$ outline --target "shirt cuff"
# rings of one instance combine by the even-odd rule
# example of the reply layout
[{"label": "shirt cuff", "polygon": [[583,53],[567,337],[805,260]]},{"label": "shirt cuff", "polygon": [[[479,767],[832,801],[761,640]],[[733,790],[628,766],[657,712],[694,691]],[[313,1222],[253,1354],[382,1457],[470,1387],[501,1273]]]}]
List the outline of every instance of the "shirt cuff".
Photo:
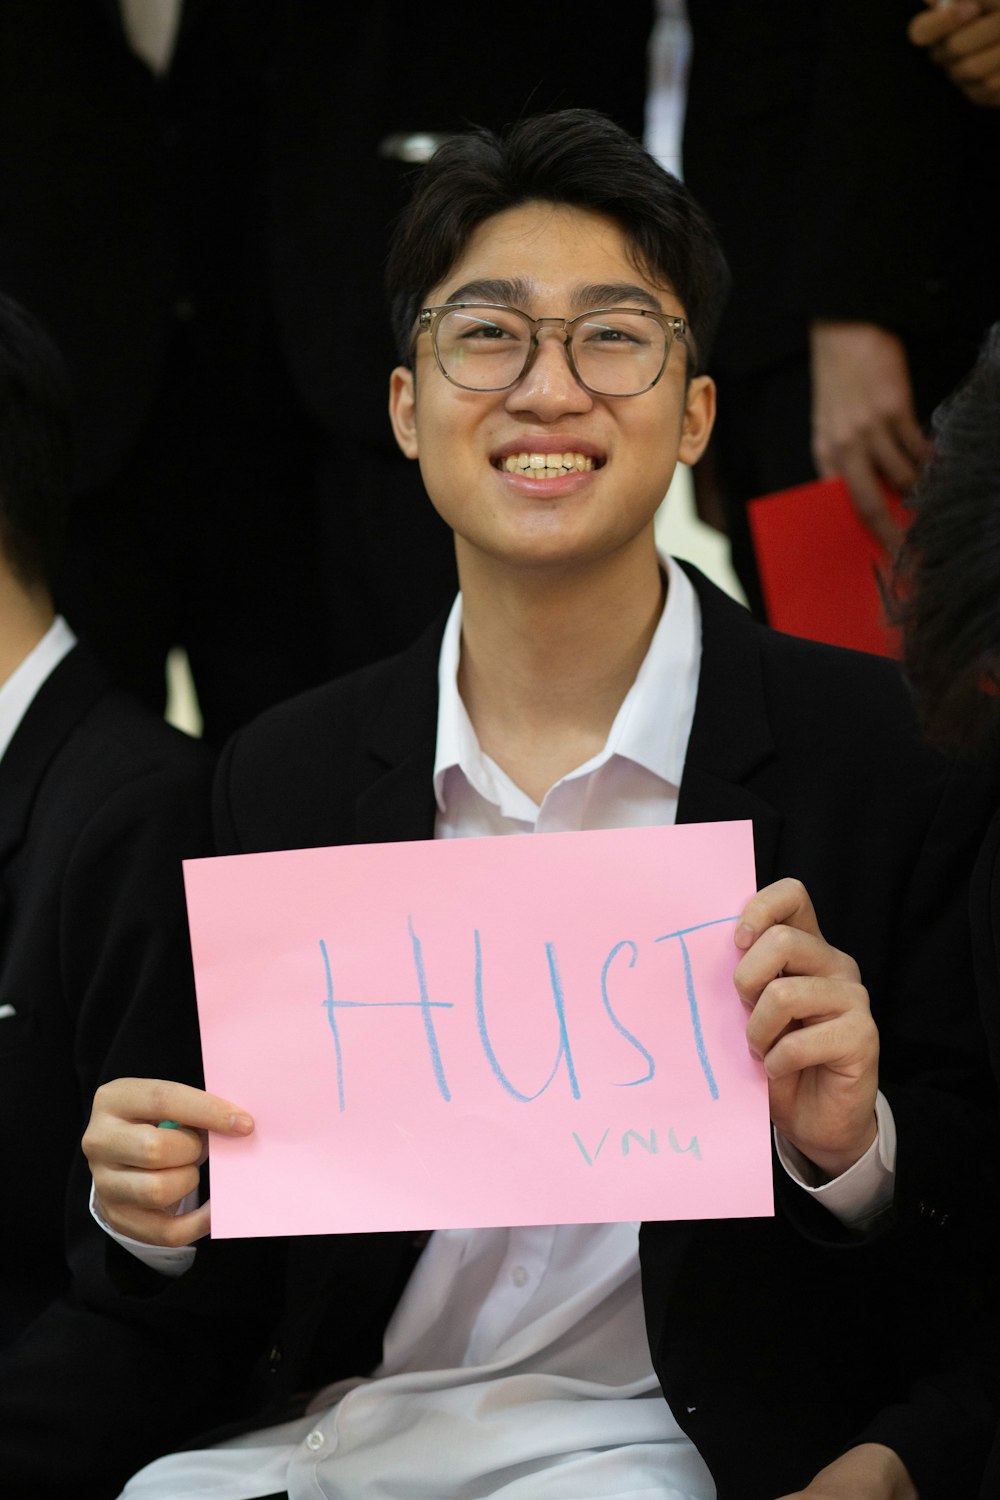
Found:
[{"label": "shirt cuff", "polygon": [[879,1090],[875,1107],[877,1130],[876,1138],[863,1156],[840,1176],[817,1185],[818,1169],[775,1129],[774,1136],[779,1159],[789,1177],[803,1190],[815,1198],[848,1229],[867,1230],[891,1206],[894,1190],[896,1154],[896,1128],[890,1105]]},{"label": "shirt cuff", "polygon": [[[113,1229],[104,1218],[97,1202],[95,1189],[92,1182],[90,1196],[90,1213],[100,1228],[123,1248],[148,1267],[167,1277],[174,1278],[181,1276],[193,1265],[197,1248],[193,1246],[171,1247],[154,1246],[136,1240]],[[197,1189],[184,1198],[175,1210],[177,1214],[191,1211],[198,1206],[198,1193]]]}]

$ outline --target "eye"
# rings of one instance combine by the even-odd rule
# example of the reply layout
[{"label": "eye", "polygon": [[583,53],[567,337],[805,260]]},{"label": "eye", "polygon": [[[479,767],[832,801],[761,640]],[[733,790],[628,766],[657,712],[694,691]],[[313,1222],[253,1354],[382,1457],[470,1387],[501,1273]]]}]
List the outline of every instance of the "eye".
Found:
[{"label": "eye", "polygon": [[449,312],[442,321],[442,331],[447,339],[467,343],[503,343],[523,340],[525,336],[525,327],[516,315],[500,310],[470,308]]},{"label": "eye", "polygon": [[612,326],[602,327],[595,327],[591,329],[591,336],[593,340],[606,343],[621,342],[627,343],[635,341],[635,336],[626,330]]},{"label": "eye", "polygon": [[649,348],[652,336],[659,330],[653,320],[643,318],[640,313],[625,311],[613,311],[589,316],[576,325],[575,341],[595,350],[632,350]]},{"label": "eye", "polygon": [[494,323],[483,320],[481,321],[470,321],[459,336],[464,339],[471,339],[500,340],[513,336],[506,330]]}]

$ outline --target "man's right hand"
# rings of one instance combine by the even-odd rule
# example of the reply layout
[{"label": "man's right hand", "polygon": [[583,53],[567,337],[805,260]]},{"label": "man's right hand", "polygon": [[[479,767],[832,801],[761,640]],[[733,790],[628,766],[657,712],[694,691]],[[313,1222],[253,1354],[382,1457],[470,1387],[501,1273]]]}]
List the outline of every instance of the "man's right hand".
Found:
[{"label": "man's right hand", "polygon": [[163,1080],[124,1078],[101,1086],[95,1096],[91,1118],[82,1143],[92,1171],[98,1205],[106,1223],[119,1233],[150,1245],[173,1247],[188,1245],[209,1232],[210,1218],[208,1202],[189,1213],[175,1213],[177,1206],[198,1187],[200,1164],[206,1159],[208,1132],[232,1136],[248,1136],[254,1129],[253,1119],[235,1105],[197,1088]]}]

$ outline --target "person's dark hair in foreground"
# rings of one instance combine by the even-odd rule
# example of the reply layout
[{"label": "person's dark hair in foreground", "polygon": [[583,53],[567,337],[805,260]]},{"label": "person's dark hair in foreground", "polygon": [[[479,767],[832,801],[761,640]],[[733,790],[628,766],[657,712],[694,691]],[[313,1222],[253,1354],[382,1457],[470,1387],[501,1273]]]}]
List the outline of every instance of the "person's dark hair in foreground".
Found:
[{"label": "person's dark hair in foreground", "polygon": [[[972,372],[934,414],[934,455],[912,500],[916,513],[898,558],[893,581],[892,613],[903,628],[904,664],[926,734],[948,749],[979,756],[996,770],[1000,740],[1000,321],[991,327]],[[1000,978],[996,960],[1000,942],[1000,814],[996,814],[983,842],[970,890],[969,919],[976,962],[976,988],[995,1073],[1000,1074]],[[996,1328],[1000,1312],[995,1271],[991,1280],[992,1303],[980,1316],[984,1360],[994,1388],[998,1377]],[[987,1500],[1000,1493],[1000,1436],[996,1437],[979,1496]]]},{"label": "person's dark hair in foreground", "polygon": [[531,201],[566,205],[604,214],[620,226],[638,269],[672,288],[684,306],[689,327],[690,373],[704,366],[729,288],[726,262],[710,223],[678,179],[665,171],[636,139],[602,115],[583,109],[560,112],[555,130],[552,116],[541,115],[520,121],[500,135],[480,128],[446,142],[417,177],[414,195],[397,226],[387,264],[387,288],[393,327],[401,360],[410,364],[412,331],[427,290],[440,283],[459,258],[476,227],[497,214]]},{"label": "person's dark hair in foreground", "polygon": [[1000,729],[1000,322],[990,331],[976,366],[955,392],[939,406],[933,418],[934,454],[913,497],[915,516],[900,553],[893,582],[893,615],[903,628],[905,666],[927,735],[940,744],[969,751],[982,750]]},{"label": "person's dark hair in foreground", "polygon": [[26,586],[50,581],[68,515],[72,448],[68,375],[58,350],[37,322],[14,300],[0,293],[0,545],[11,569]]}]

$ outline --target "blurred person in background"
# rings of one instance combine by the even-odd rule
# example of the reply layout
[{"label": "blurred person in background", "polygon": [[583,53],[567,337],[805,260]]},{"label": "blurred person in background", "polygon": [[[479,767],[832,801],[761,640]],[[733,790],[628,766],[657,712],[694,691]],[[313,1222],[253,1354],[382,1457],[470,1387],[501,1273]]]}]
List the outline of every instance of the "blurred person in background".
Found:
[{"label": "blurred person in background", "polygon": [[0,295],[0,1126],[5,1144],[0,1171],[6,1230],[0,1250],[0,1345],[4,1350],[4,1380],[17,1382],[20,1351],[32,1325],[69,1286],[72,1265],[94,1249],[94,1228],[87,1210],[87,1177],[79,1142],[94,1087],[105,1079],[154,1065],[169,1038],[191,1033],[194,1017],[191,965],[187,950],[181,859],[208,852],[209,755],[111,685],[106,672],[53,608],[51,584],[67,514],[71,453],[67,378],[57,351],[37,323],[10,299]]},{"label": "blurred person in background", "polygon": [[[929,450],[925,427],[933,409],[972,363],[985,330],[1000,312],[1000,262],[984,224],[1000,194],[1000,114],[972,103],[947,73],[945,60],[910,41],[918,25],[947,26],[938,10],[914,16],[916,0],[763,1],[750,7],[733,0],[687,0],[693,41],[684,142],[685,179],[716,222],[735,282],[711,367],[720,388],[720,418],[700,484],[713,475],[712,494],[725,518],[737,571],[756,614],[765,611],[745,513],[749,499],[820,477],[844,476],[859,516],[891,552],[899,540],[880,487],[882,480],[904,494],[911,489]],[[948,11],[961,26],[966,8],[959,4]]]}]

